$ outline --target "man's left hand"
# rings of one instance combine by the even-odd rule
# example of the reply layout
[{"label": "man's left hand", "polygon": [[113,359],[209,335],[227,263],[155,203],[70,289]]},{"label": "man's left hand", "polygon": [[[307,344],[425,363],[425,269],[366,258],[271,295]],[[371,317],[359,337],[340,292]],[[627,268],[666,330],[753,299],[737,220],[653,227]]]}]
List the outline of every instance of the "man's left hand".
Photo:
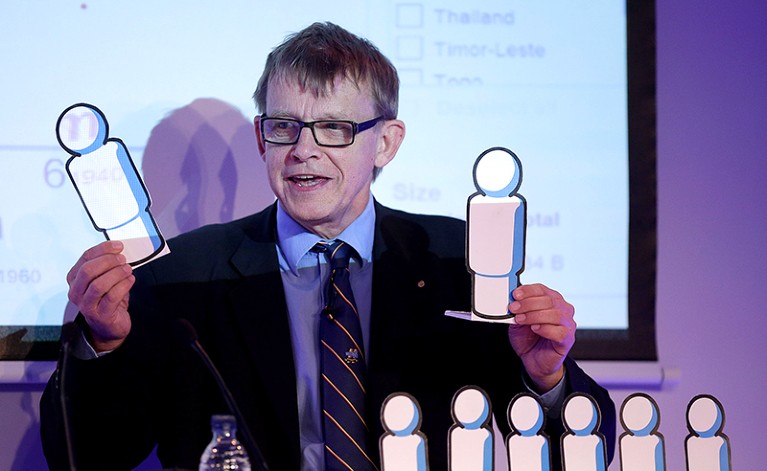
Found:
[{"label": "man's left hand", "polygon": [[521,359],[528,374],[534,383],[538,392],[543,393],[551,389],[560,381],[564,374],[563,362],[575,342],[576,324],[574,318],[574,307],[565,300],[560,293],[542,284],[521,285],[512,292],[514,301],[509,304],[509,311],[515,315],[516,324],[510,325],[508,332],[510,343]]}]

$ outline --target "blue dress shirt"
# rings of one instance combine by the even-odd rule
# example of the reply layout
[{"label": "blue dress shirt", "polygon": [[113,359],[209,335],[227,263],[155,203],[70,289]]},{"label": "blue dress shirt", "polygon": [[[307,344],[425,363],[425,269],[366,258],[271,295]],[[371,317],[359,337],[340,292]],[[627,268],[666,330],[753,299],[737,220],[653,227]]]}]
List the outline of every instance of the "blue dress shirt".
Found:
[{"label": "blue dress shirt", "polygon": [[[302,453],[302,470],[324,470],[324,465],[319,378],[320,363],[319,350],[319,327],[320,313],[324,304],[324,285],[329,273],[329,268],[324,255],[311,250],[321,238],[305,229],[291,218],[278,202],[277,214],[278,256],[289,316],[289,320],[296,371],[300,441]],[[375,212],[372,195],[361,215],[337,237],[353,247],[357,253],[350,262],[350,278],[358,311],[360,315],[365,352],[369,351],[369,339],[372,290],[372,251],[375,221]]]}]

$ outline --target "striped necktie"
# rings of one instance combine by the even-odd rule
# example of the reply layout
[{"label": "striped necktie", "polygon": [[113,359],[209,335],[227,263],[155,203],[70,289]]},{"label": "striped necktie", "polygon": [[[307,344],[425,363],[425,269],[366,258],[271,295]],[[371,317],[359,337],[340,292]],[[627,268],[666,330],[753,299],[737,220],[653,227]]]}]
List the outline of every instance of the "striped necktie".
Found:
[{"label": "striped necktie", "polygon": [[325,299],[326,303],[321,315],[320,325],[322,382],[321,387],[326,470],[330,471],[341,470],[372,470],[376,468],[367,452],[367,441],[368,430],[365,421],[365,387],[366,359],[364,355],[360,323],[350,284],[348,266],[352,248],[343,241],[319,242],[316,249],[325,253],[330,265],[330,272]]}]

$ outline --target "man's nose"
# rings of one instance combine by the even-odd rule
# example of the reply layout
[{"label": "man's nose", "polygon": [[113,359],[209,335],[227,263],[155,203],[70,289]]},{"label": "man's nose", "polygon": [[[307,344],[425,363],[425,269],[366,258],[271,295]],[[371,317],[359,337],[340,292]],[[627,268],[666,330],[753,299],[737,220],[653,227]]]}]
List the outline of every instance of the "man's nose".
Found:
[{"label": "man's nose", "polygon": [[313,157],[317,157],[318,153],[318,145],[314,137],[312,128],[304,127],[299,130],[298,140],[294,146],[294,156],[300,160],[305,160]]}]

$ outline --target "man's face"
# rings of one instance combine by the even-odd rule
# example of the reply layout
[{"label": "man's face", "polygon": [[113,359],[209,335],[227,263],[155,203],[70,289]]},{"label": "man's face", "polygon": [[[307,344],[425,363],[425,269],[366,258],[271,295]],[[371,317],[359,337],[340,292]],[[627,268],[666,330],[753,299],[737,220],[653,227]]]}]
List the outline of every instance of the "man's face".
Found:
[{"label": "man's face", "polygon": [[[362,212],[368,201],[375,167],[383,167],[392,159],[404,135],[404,125],[396,120],[385,121],[356,135],[353,145],[338,148],[318,146],[309,128],[302,129],[298,142],[291,145],[280,145],[263,142],[258,116],[255,121],[259,147],[266,165],[271,188],[289,215],[307,229],[323,237],[330,238],[337,236]],[[292,118],[306,122],[333,119],[363,122],[377,117],[367,85],[357,88],[347,80],[336,80],[335,87],[325,96],[315,97],[310,91],[302,91],[293,80],[269,82],[266,115],[270,117]]]}]

